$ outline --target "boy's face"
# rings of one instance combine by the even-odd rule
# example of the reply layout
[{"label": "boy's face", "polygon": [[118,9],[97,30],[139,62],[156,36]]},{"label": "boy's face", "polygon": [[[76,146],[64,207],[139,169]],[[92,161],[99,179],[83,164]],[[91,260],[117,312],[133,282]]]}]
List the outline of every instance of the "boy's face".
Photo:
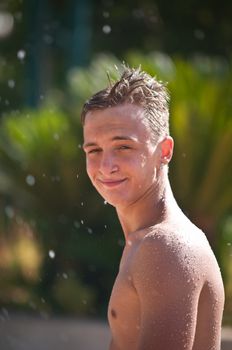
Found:
[{"label": "boy's face", "polygon": [[159,144],[155,145],[152,141],[150,128],[145,124],[143,116],[144,110],[136,105],[128,104],[118,106],[101,110],[96,110],[88,112],[86,116],[84,128],[84,143],[83,147],[86,154],[87,173],[92,183],[97,190],[106,201],[116,207],[124,207],[132,204],[145,196],[155,190],[157,182],[157,175],[161,160],[161,153]]}]

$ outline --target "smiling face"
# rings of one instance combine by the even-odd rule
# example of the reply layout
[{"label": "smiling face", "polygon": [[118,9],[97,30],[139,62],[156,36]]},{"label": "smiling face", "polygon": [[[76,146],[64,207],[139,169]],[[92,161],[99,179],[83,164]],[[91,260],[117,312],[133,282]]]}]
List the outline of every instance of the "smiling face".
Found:
[{"label": "smiling face", "polygon": [[87,168],[87,172],[93,185],[105,200],[116,207],[122,207],[130,205],[138,201],[155,190],[157,183],[157,175],[161,162],[161,152],[159,144],[155,145],[151,137],[151,131],[148,126],[144,123],[143,108],[130,104],[126,104],[102,110],[95,110],[87,113],[84,126],[84,143],[83,147],[86,154]]}]

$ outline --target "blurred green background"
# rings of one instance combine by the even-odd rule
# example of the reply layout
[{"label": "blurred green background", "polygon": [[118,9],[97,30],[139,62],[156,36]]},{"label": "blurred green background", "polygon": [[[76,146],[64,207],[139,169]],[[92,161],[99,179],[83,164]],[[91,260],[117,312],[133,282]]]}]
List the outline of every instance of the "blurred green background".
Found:
[{"label": "blurred green background", "polygon": [[1,0],[0,7],[0,311],[1,319],[10,310],[35,313],[42,316],[57,315],[69,315],[105,318],[107,305],[114,279],[117,273],[120,256],[124,243],[123,236],[114,209],[105,204],[90,184],[85,173],[85,162],[82,150],[82,129],[80,123],[80,110],[83,102],[92,94],[108,84],[107,71],[113,78],[118,76],[122,60],[135,67],[141,65],[144,70],[167,82],[171,95],[171,132],[175,140],[175,153],[170,169],[170,178],[176,199],[188,217],[205,231],[221,267],[226,291],[226,303],[223,324],[232,324],[232,95],[232,1],[176,0],[171,2],[166,0],[121,1],[107,0]]}]

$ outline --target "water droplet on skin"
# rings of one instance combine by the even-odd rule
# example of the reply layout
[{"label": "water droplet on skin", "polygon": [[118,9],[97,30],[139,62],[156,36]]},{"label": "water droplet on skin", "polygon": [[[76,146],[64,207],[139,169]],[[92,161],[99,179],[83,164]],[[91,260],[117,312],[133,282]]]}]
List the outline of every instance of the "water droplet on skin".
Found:
[{"label": "water droplet on skin", "polygon": [[127,243],[130,247],[132,244],[131,240],[128,240]]},{"label": "water droplet on skin", "polygon": [[55,257],[55,252],[53,250],[49,250],[48,254],[51,259],[54,259]]},{"label": "water droplet on skin", "polygon": [[108,25],[104,25],[102,28],[103,33],[106,34],[110,34],[111,32],[111,27]]},{"label": "water droplet on skin", "polygon": [[28,174],[26,178],[26,182],[29,186],[33,186],[35,183],[35,177],[33,175],[29,174],[29,176]]}]

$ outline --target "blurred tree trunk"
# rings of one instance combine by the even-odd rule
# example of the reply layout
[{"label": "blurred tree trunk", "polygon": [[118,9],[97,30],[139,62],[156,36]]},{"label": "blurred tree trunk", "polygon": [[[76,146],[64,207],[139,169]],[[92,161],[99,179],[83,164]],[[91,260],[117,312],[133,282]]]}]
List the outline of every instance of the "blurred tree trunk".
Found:
[{"label": "blurred tree trunk", "polygon": [[70,50],[71,48],[71,55],[70,60],[71,66],[83,66],[87,64],[90,56],[91,28],[91,0],[76,0],[78,1],[73,0],[72,5],[70,9],[70,14],[75,17],[73,21],[74,22],[72,39]]},{"label": "blurred tree trunk", "polygon": [[39,103],[40,98],[43,79],[44,79],[44,63],[46,66],[46,62],[44,62],[44,55],[43,34],[44,16],[49,14],[48,0],[32,0],[25,2],[25,14],[27,21],[26,29],[27,33],[27,40],[29,41],[28,45],[26,73],[26,90],[26,104],[32,107],[36,107]]}]

